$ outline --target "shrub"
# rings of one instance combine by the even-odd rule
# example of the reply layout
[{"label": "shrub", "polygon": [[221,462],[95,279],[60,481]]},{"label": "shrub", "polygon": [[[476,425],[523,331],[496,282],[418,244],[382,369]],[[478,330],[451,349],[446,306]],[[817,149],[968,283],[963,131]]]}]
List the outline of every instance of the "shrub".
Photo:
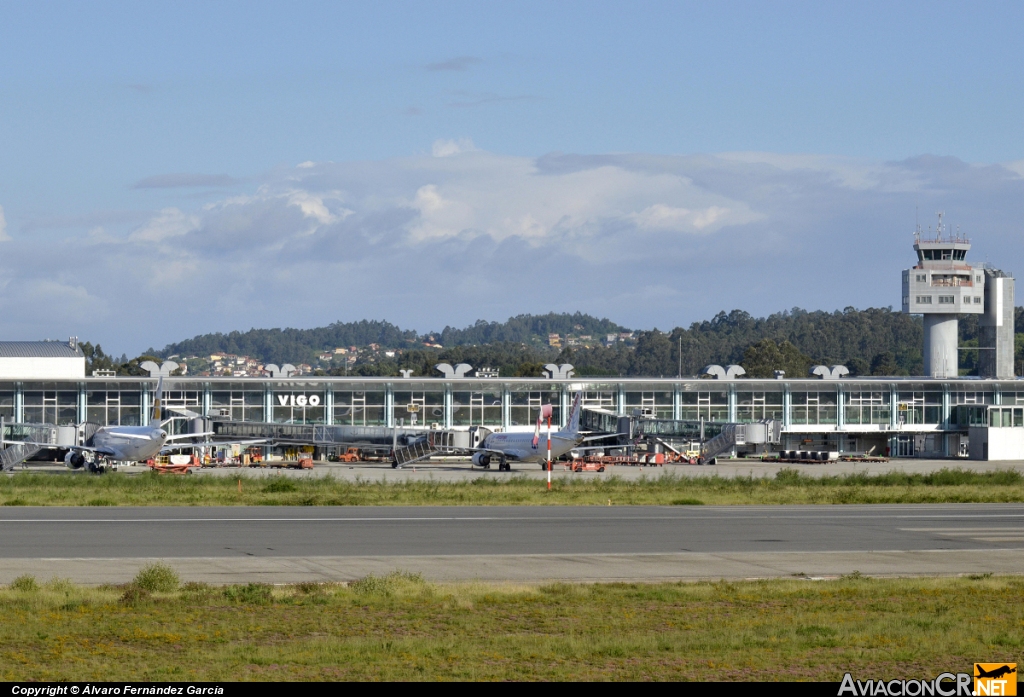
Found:
[{"label": "shrub", "polygon": [[378,576],[371,574],[350,583],[349,587],[359,595],[373,595],[391,597],[401,586],[421,586],[425,583],[421,574],[400,571],[396,570],[382,576]]},{"label": "shrub", "polygon": [[133,579],[132,584],[148,592],[172,592],[179,586],[180,580],[176,571],[168,565],[161,563],[155,563],[144,566]]},{"label": "shrub", "polygon": [[23,575],[14,579],[9,587],[13,590],[25,592],[33,592],[39,590],[39,585],[33,575]]},{"label": "shrub", "polygon": [[119,600],[122,604],[133,605],[150,599],[152,594],[149,590],[141,587],[135,583],[129,583],[125,588]]},{"label": "shrub", "polygon": [[69,578],[53,578],[45,584],[45,588],[51,591],[68,594],[74,589],[74,585]]},{"label": "shrub", "polygon": [[284,493],[296,491],[298,488],[295,482],[289,478],[281,477],[276,477],[263,488],[263,493]]},{"label": "shrub", "polygon": [[272,590],[270,585],[262,583],[251,583],[244,585],[229,586],[224,589],[224,595],[229,601],[243,604],[264,605],[273,603]]}]

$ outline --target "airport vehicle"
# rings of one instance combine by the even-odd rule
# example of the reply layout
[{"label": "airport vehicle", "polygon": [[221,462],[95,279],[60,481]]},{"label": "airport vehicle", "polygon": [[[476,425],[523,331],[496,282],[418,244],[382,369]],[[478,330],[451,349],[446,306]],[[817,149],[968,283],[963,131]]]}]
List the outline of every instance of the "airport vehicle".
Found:
[{"label": "airport vehicle", "polygon": [[[547,435],[542,437],[540,430],[540,418],[533,434],[525,433],[492,433],[485,438],[481,447],[475,448],[472,457],[473,465],[489,469],[492,459],[498,459],[498,470],[509,471],[511,467],[510,462],[535,463],[546,462],[548,458]],[[572,450],[582,442],[579,430],[582,391],[575,394],[566,429],[550,433],[550,458],[554,460]]]},{"label": "airport vehicle", "polygon": [[359,461],[363,459],[362,449],[357,447],[348,447],[346,452],[337,456],[337,461],[349,463]]}]

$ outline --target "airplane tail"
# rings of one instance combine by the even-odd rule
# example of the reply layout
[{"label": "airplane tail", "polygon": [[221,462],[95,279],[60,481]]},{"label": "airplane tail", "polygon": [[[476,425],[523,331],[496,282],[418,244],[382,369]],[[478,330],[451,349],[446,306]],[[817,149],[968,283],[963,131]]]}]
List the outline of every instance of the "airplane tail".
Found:
[{"label": "airplane tail", "polygon": [[159,425],[162,419],[162,411],[161,407],[162,397],[162,383],[163,379],[161,375],[158,381],[158,384],[154,396],[151,423]]},{"label": "airplane tail", "polygon": [[581,410],[582,392],[578,390],[575,394],[574,400],[569,415],[566,429],[569,434],[576,435],[579,431]]}]

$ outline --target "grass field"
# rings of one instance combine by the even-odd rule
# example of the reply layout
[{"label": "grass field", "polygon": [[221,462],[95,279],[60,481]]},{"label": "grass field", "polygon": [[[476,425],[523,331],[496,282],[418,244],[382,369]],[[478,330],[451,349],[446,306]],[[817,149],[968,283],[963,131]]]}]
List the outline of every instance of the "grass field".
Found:
[{"label": "grass field", "polygon": [[194,584],[178,587],[174,578],[120,588],[82,588],[57,580],[41,586],[26,577],[0,591],[0,680],[187,680],[432,679],[839,680],[847,669],[857,677],[932,678],[944,671],[969,671],[974,661],[1024,662],[1024,578],[981,577],[916,580],[848,577],[831,581],[806,580],[684,584],[431,585],[414,576],[397,573],[340,586],[306,585],[274,588],[257,584],[217,588]]},{"label": "grass field", "polygon": [[241,492],[236,478],[200,476],[137,475],[113,474],[101,476],[20,473],[0,478],[0,505],[114,506],[119,505],[602,505],[681,505],[991,502],[1024,502],[1024,475],[1015,471],[978,472],[956,469],[946,469],[928,474],[891,473],[878,475],[854,474],[837,476],[809,477],[788,469],[771,478],[678,477],[669,476],[628,481],[614,477],[556,481],[550,493],[542,481],[525,477],[454,482],[356,482],[330,478],[277,477],[241,479]]}]

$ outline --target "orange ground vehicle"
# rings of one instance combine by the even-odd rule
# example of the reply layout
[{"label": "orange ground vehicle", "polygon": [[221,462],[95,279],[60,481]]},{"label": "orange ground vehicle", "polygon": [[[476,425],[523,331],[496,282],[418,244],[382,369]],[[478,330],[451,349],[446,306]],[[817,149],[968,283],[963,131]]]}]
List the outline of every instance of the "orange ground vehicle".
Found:
[{"label": "orange ground vehicle", "polygon": [[362,450],[359,448],[349,447],[344,454],[338,455],[338,462],[355,462],[363,460]]}]

